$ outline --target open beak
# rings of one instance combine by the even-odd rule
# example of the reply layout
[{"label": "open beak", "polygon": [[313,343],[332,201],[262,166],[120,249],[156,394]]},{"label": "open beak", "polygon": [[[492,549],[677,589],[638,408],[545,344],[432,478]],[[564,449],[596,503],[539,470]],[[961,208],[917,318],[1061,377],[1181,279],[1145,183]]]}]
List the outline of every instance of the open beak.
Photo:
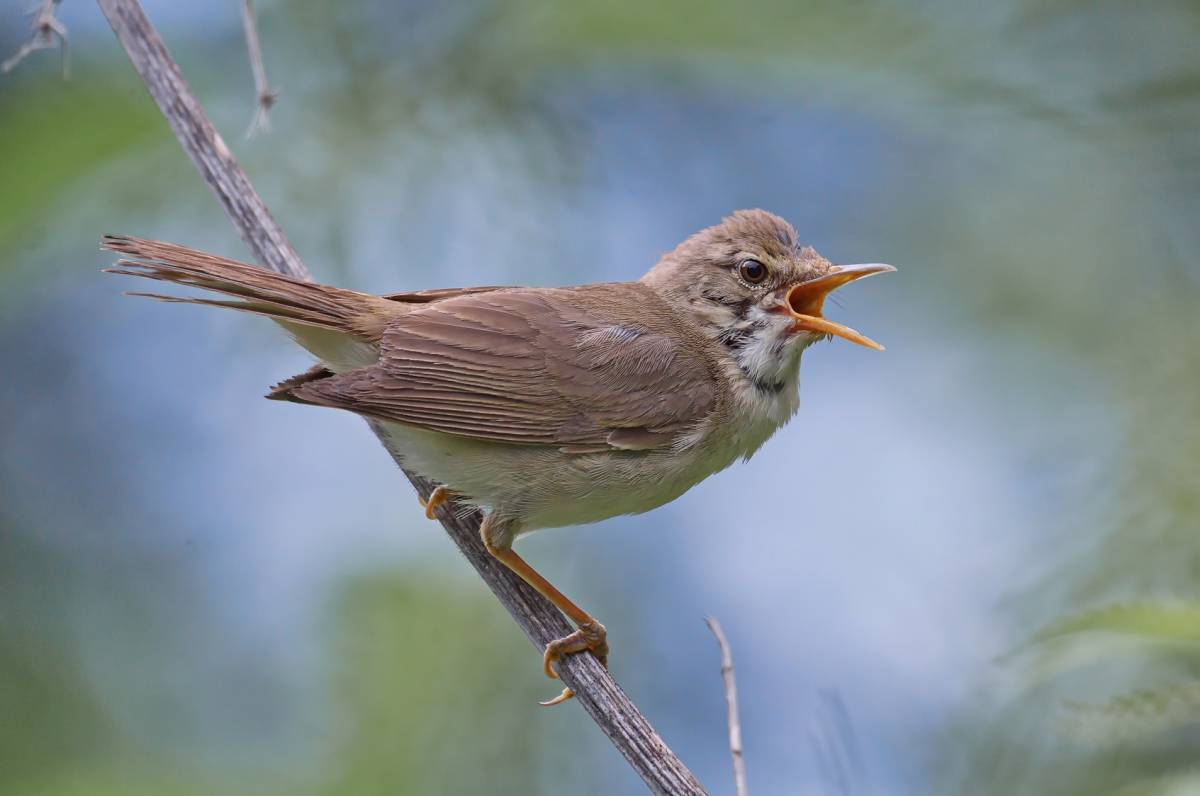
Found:
[{"label": "open beak", "polygon": [[884,347],[853,329],[822,317],[823,303],[828,294],[840,287],[853,281],[872,275],[897,270],[891,265],[873,263],[836,266],[833,271],[825,275],[793,286],[787,290],[781,310],[786,312],[793,318],[795,331],[801,330],[840,337],[854,343],[882,351]]}]

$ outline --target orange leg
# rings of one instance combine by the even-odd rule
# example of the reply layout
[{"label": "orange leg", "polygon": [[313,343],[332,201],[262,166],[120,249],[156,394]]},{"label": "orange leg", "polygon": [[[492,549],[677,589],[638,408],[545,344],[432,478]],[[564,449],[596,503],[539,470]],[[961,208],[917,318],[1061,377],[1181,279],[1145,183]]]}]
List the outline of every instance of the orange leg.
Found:
[{"label": "orange leg", "polygon": [[[496,525],[489,514],[481,527],[481,534],[486,547],[491,554],[567,615],[579,627],[575,632],[547,644],[543,657],[543,668],[546,675],[553,679],[559,678],[552,666],[564,655],[590,650],[607,668],[608,647],[605,627],[563,594],[512,549],[510,536],[495,533]],[[571,688],[564,688],[559,696],[540,704],[547,706],[558,704],[573,697]]]}]

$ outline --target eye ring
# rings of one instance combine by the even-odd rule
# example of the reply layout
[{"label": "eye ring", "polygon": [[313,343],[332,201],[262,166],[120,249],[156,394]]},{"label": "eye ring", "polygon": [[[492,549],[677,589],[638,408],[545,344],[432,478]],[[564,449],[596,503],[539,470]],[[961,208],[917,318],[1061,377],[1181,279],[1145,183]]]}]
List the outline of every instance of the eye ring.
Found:
[{"label": "eye ring", "polygon": [[741,279],[750,284],[755,285],[760,284],[765,281],[769,273],[768,269],[763,263],[756,259],[750,258],[741,261],[738,265],[738,273]]}]

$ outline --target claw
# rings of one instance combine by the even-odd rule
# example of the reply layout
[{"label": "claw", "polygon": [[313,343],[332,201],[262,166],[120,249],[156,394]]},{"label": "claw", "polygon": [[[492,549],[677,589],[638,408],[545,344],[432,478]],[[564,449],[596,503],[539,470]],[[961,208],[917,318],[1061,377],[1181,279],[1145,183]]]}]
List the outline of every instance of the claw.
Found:
[{"label": "claw", "polygon": [[[580,624],[577,630],[565,637],[551,641],[547,644],[543,657],[543,670],[550,679],[558,679],[559,675],[552,666],[565,655],[586,651],[590,651],[597,657],[603,666],[607,667],[608,648],[605,627],[596,620]],[[573,691],[569,688],[564,688],[561,694],[555,698],[539,704],[550,706],[565,702],[573,696]]]},{"label": "claw", "polygon": [[569,687],[565,687],[562,691],[560,695],[552,699],[545,701],[540,701],[538,705],[548,707],[560,704],[570,699],[574,696],[574,692]]},{"label": "claw", "polygon": [[436,519],[435,514],[436,510],[449,501],[454,494],[444,486],[438,486],[432,491],[428,500],[418,497],[420,503],[424,509],[427,519],[432,520]]}]

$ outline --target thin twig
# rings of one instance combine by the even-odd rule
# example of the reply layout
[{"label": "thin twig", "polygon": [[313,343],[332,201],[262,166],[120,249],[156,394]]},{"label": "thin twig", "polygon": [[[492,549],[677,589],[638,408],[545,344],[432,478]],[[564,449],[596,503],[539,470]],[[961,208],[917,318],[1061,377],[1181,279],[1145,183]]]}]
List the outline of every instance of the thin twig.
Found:
[{"label": "thin twig", "polygon": [[56,39],[60,48],[62,77],[66,80],[69,76],[68,32],[66,28],[56,16],[55,12],[60,0],[42,0],[41,4],[33,13],[31,25],[33,31],[30,39],[23,43],[17,51],[0,65],[0,72],[8,73],[35,51],[54,47]]},{"label": "thin twig", "polygon": [[[190,90],[137,0],[97,0],[124,49],[183,147],[216,196],[256,259],[266,268],[308,280],[311,276]],[[577,700],[654,793],[691,796],[706,792],[594,656],[583,652],[561,659],[558,670],[562,681],[574,691]],[[461,516],[456,512],[442,512],[441,523],[450,537],[538,649],[573,630],[562,615],[546,600],[486,551],[479,536],[480,515],[477,511]],[[427,499],[434,485],[412,472],[404,472],[422,497]],[[399,465],[401,455],[376,423],[370,425]]]},{"label": "thin twig", "polygon": [[748,792],[746,778],[735,677],[730,647],[719,622],[714,618],[706,618],[705,622],[715,637],[719,646],[721,658],[721,674],[723,679],[728,715],[729,742],[733,765],[736,796],[747,796]]},{"label": "thin twig", "polygon": [[271,87],[267,78],[257,26],[251,0],[242,0],[242,18],[248,52],[254,79],[256,98],[255,112],[245,135],[247,139],[251,139],[260,132],[268,132],[270,128],[269,111],[278,98],[278,91]]}]

